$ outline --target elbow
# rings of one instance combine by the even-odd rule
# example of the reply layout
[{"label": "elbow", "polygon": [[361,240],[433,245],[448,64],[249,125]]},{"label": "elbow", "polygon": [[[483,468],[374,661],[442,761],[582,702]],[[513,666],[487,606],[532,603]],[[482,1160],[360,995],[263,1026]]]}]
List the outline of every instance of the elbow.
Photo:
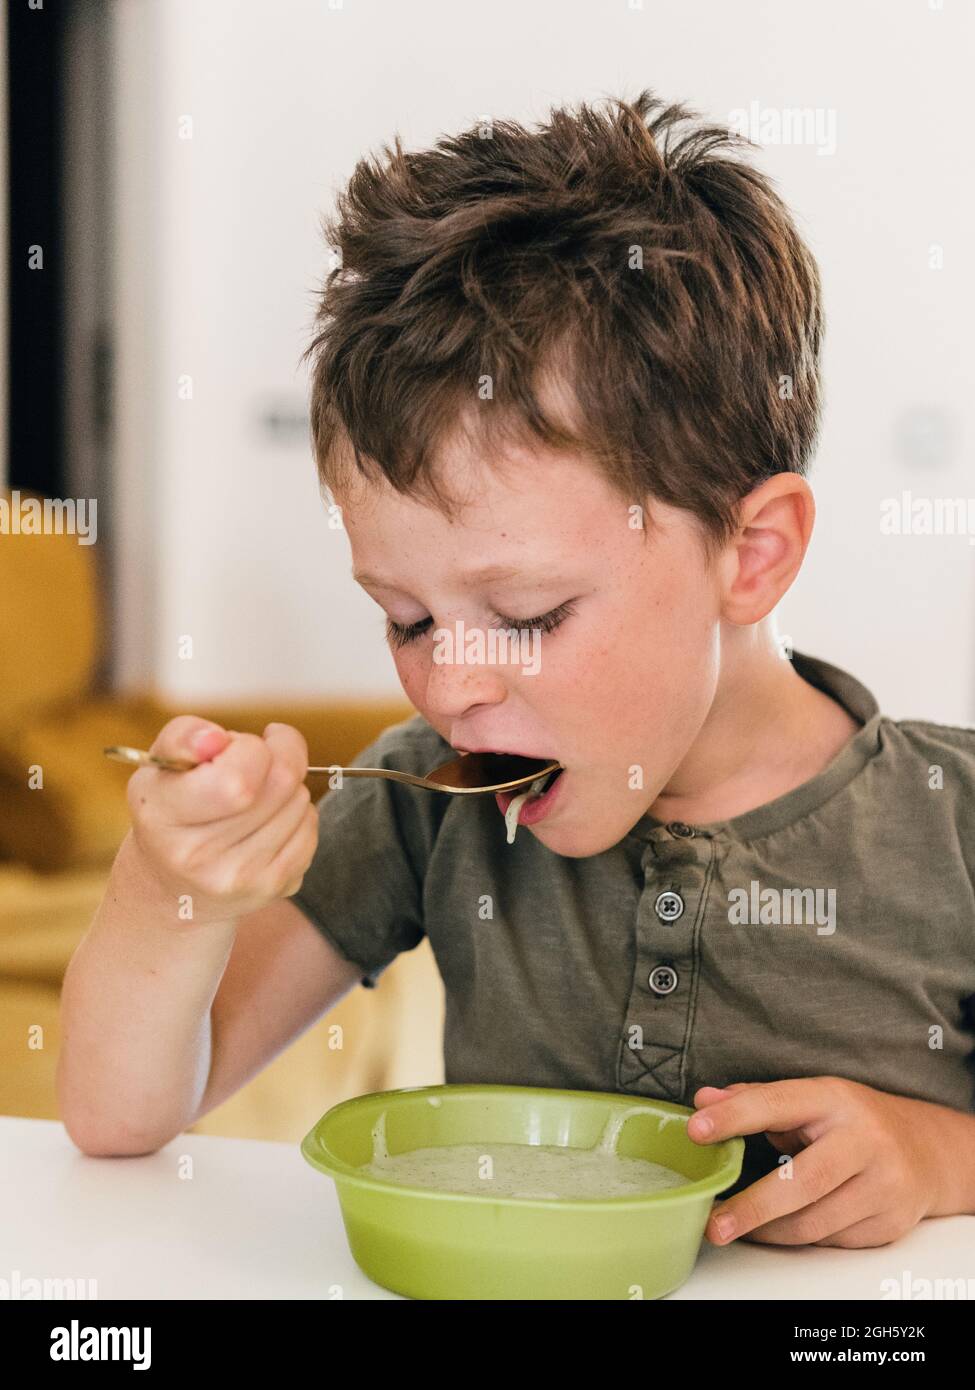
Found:
[{"label": "elbow", "polygon": [[73,1091],[64,1066],[63,1051],[57,1066],[56,1085],[58,1115],[70,1140],[81,1153],[93,1157],[145,1156],[157,1152],[180,1131],[161,1135],[159,1131],[120,1123],[106,1113],[98,1114],[100,1107],[91,1103],[91,1099]]},{"label": "elbow", "polygon": [[62,1122],[71,1141],[82,1154],[93,1157],[128,1157],[147,1156],[157,1152],[167,1144],[173,1136],[148,1136],[130,1129],[112,1130],[99,1127],[76,1117],[62,1116]]}]

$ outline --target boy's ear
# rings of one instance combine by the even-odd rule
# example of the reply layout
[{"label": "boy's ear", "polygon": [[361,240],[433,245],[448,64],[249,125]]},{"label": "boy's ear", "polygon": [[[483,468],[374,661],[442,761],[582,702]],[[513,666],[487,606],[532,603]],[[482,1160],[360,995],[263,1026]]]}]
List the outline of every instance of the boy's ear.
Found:
[{"label": "boy's ear", "polygon": [[815,519],[815,503],[811,489],[804,478],[794,473],[780,473],[765,481],[742,499],[739,505],[740,526],[736,534],[728,543],[720,562],[722,577],[722,618],[739,625],[750,625],[761,621],[778,603],[798,574],[808,546]]}]

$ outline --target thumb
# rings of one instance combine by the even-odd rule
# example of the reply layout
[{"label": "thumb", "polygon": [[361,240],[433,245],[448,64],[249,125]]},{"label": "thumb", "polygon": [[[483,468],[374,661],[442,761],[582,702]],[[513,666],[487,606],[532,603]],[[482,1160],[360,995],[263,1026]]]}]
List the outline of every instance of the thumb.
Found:
[{"label": "thumb", "polygon": [[191,715],[181,715],[173,718],[163,728],[149,750],[153,755],[175,758],[188,758],[194,761],[210,761],[231,741],[231,735],[214,721]]},{"label": "thumb", "polygon": [[210,761],[228,745],[232,737],[231,733],[211,722],[200,720],[198,728],[190,734],[189,745],[191,755],[198,761]]}]

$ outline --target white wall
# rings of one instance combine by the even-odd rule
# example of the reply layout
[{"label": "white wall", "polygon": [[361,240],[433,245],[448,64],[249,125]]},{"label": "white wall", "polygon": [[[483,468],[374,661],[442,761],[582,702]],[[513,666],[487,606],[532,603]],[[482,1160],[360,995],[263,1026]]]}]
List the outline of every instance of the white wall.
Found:
[{"label": "white wall", "polygon": [[[322,0],[120,0],[117,10],[120,105],[116,255],[121,316],[118,468],[126,522],[122,539],[120,681],[139,686],[148,677],[188,707],[203,695],[277,697],[399,692],[378,609],[351,583],[345,534],[328,530],[303,425],[279,444],[257,423],[268,403],[302,413],[307,383],[297,370],[325,260],[317,220],[362,154],[399,133],[412,148],[487,115],[543,120],[550,105],[614,94],[632,97],[648,85],[725,123],[737,107],[813,107],[835,112],[837,152],[823,156],[812,146],[768,146],[760,162],[777,179],[821,263],[828,315],[825,429],[814,475],[819,523],[804,573],[780,607],[780,628],[796,646],[846,666],[872,686],[889,714],[969,723],[975,709],[975,548],[966,536],[884,536],[879,528],[880,500],[910,488],[916,496],[972,495],[970,202],[966,178],[972,7],[948,0],[940,10],[921,0],[753,0],[655,4],[503,0],[488,5],[454,0],[349,0],[336,10]],[[193,401],[178,400],[177,380],[185,372],[193,378]],[[194,637],[194,660],[177,659],[182,634]],[[944,270],[929,269],[930,244],[943,246]],[[183,116],[193,117],[193,139],[177,138]]]}]

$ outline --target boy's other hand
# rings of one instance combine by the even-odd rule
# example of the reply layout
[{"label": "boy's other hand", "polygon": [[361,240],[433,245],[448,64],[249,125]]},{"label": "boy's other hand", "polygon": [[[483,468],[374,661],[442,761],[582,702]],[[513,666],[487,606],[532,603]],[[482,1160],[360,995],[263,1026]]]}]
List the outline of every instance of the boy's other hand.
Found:
[{"label": "boy's other hand", "polygon": [[[700,1087],[693,1097],[698,1111],[688,1122],[688,1137],[703,1144],[760,1132],[789,1160],[713,1209],[705,1234],[717,1246],[741,1237],[760,1243],[788,1245],[808,1244],[854,1248],[884,1245],[908,1232],[924,1217],[968,1210],[948,1188],[950,1170],[975,1165],[975,1118],[925,1101],[889,1094],[840,1077],[825,1076],[763,1083],[737,1083],[724,1088]],[[707,1133],[702,1116],[714,1127]]]}]

